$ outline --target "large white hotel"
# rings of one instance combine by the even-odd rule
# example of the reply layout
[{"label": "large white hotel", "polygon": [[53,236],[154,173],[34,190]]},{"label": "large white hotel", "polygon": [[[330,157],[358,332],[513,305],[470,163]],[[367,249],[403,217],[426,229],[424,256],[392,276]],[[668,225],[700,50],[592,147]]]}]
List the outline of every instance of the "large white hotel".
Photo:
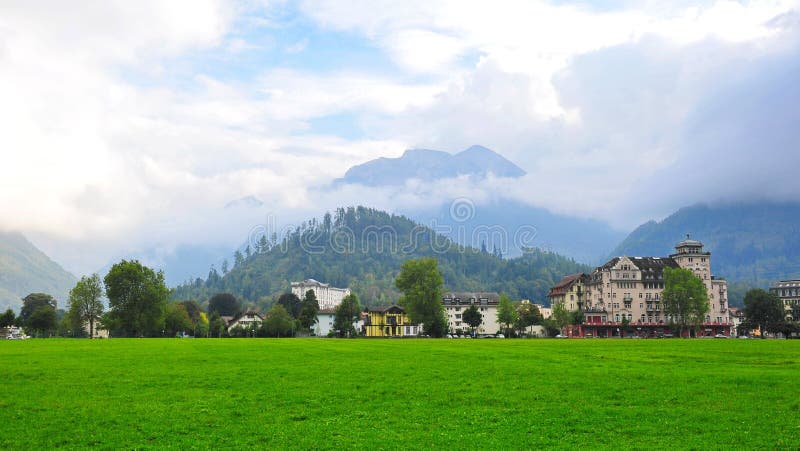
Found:
[{"label": "large white hotel", "polygon": [[351,293],[349,288],[340,288],[332,287],[328,284],[312,279],[307,279],[301,282],[292,282],[291,287],[292,293],[296,295],[298,298],[303,299],[308,290],[314,290],[320,309],[335,309],[341,303],[343,298]]}]

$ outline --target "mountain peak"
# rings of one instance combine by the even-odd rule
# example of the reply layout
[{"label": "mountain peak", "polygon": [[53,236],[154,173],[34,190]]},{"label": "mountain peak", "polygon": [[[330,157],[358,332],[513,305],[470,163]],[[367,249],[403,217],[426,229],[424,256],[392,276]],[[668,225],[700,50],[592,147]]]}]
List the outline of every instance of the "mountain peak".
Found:
[{"label": "mountain peak", "polygon": [[452,178],[464,175],[480,178],[484,178],[491,174],[500,177],[520,177],[525,175],[525,171],[495,152],[483,146],[475,145],[454,155],[443,151],[427,149],[407,149],[400,158],[379,158],[350,168],[342,179],[337,180],[337,184],[348,183],[372,186],[403,185],[407,179],[416,179],[430,181],[446,178]]}]

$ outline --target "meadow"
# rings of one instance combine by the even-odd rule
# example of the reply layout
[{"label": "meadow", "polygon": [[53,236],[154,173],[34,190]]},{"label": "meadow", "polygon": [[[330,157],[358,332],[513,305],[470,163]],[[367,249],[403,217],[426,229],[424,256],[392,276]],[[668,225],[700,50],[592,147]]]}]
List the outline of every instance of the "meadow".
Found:
[{"label": "meadow", "polygon": [[800,341],[720,340],[486,340],[172,339],[51,340],[0,341],[0,447],[10,449],[86,448],[209,448],[232,447],[285,448],[572,448],[583,446],[610,448],[800,448],[800,399],[797,378],[800,367]]}]

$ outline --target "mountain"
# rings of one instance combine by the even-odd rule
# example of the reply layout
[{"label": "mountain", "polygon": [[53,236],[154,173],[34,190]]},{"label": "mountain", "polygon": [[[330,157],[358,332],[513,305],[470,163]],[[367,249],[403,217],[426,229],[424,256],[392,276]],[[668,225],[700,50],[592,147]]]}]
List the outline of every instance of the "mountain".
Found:
[{"label": "mountain", "polygon": [[[625,233],[614,229],[602,221],[565,216],[552,213],[545,209],[536,207],[517,201],[501,198],[486,203],[470,205],[471,210],[466,217],[457,213],[458,201],[445,204],[437,210],[420,210],[404,212],[414,219],[427,224],[435,224],[442,227],[442,233],[461,244],[479,248],[484,244],[490,251],[496,247],[509,257],[522,255],[523,247],[533,247],[550,250],[588,264],[599,264],[613,246],[625,237]],[[521,233],[529,231],[533,234],[525,238]]]},{"label": "mountain", "polygon": [[[601,221],[578,218],[552,213],[547,210],[518,201],[503,198],[501,193],[492,193],[489,199],[479,204],[467,205],[467,216],[458,216],[458,212],[453,211],[457,203],[465,199],[441,199],[441,205],[434,207],[415,207],[401,208],[397,211],[425,224],[437,224],[451,230],[441,232],[461,244],[479,248],[484,242],[489,249],[497,246],[510,256],[521,256],[524,247],[537,247],[551,250],[589,264],[598,264],[607,254],[626,235]],[[350,168],[342,179],[337,180],[336,185],[351,183],[377,187],[401,187],[407,179],[440,180],[465,175],[472,177],[470,183],[476,183],[489,174],[511,178],[520,178],[526,172],[513,163],[489,149],[479,146],[473,146],[455,155],[435,150],[408,150],[399,158],[381,158]],[[514,234],[518,231],[532,228],[535,232],[534,240],[523,243],[514,239]],[[505,235],[506,240],[484,236],[499,230]]]},{"label": "mountain", "polygon": [[0,232],[0,310],[4,311],[10,307],[18,311],[21,306],[21,298],[33,292],[42,292],[52,295],[58,302],[59,308],[64,308],[70,291],[77,281],[75,277],[49,258],[19,233],[12,233]]},{"label": "mountain", "polygon": [[650,221],[636,228],[610,255],[646,256],[651,255],[661,256],[673,253],[673,245],[690,233],[692,238],[704,243],[706,250],[712,252],[712,269],[715,275],[727,278],[735,287],[729,290],[731,302],[739,305],[744,286],[765,287],[779,280],[800,277],[800,203],[751,202],[714,205],[699,204],[681,209],[660,222]]},{"label": "mountain", "polygon": [[208,278],[177,286],[173,294],[174,299],[193,299],[204,301],[216,292],[227,291],[263,310],[271,303],[274,295],[290,290],[290,282],[312,278],[341,287],[349,287],[358,294],[363,305],[385,305],[395,302],[400,298],[393,282],[404,260],[415,258],[436,257],[443,275],[446,289],[462,291],[495,291],[508,293],[512,298],[524,298],[546,303],[548,289],[565,274],[586,271],[588,267],[554,253],[533,249],[518,258],[504,259],[490,253],[462,246],[407,218],[364,207],[339,208],[334,215],[326,214],[322,220],[311,220],[276,243],[258,251],[223,275],[210,270]]},{"label": "mountain", "polygon": [[403,185],[407,179],[417,179],[429,181],[466,175],[482,178],[487,177],[490,173],[498,177],[516,178],[525,175],[525,171],[495,152],[482,146],[473,146],[454,155],[442,151],[423,149],[408,149],[400,158],[379,158],[351,168],[346,172],[344,178],[337,180],[336,184],[359,184],[369,186]]}]

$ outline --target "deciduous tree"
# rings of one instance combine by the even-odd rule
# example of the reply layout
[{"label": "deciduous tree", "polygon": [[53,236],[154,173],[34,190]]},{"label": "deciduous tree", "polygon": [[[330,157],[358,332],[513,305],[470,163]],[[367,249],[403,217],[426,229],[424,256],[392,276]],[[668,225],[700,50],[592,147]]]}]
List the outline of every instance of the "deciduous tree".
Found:
[{"label": "deciduous tree", "polygon": [[28,317],[24,325],[25,330],[37,336],[47,335],[57,327],[57,315],[55,309],[49,305],[43,305],[36,308]]},{"label": "deciduous tree", "polygon": [[45,306],[49,306],[55,311],[57,303],[51,295],[43,293],[31,293],[24,298],[19,317],[20,325],[24,327],[28,319],[37,308]]},{"label": "deciduous tree", "polygon": [[679,336],[683,336],[683,329],[691,325],[695,329],[700,326],[709,310],[709,305],[706,287],[702,280],[695,275],[692,270],[681,268],[665,268],[664,272],[665,282],[665,287],[662,293],[662,301],[665,313],[669,318],[671,324],[677,324],[679,328]]},{"label": "deciduous tree", "polygon": [[441,293],[444,278],[438,269],[438,261],[433,258],[423,258],[415,260],[406,260],[402,265],[400,273],[395,280],[395,285],[403,294],[399,303],[407,310],[410,320],[414,323],[423,324],[426,333],[433,337],[442,337],[446,332],[447,322],[444,316]]},{"label": "deciduous tree", "polygon": [[262,326],[265,336],[273,337],[290,336],[293,329],[294,321],[287,311],[284,306],[280,304],[275,304],[265,316]]},{"label": "deciduous tree", "polygon": [[317,321],[317,315],[319,311],[319,305],[315,293],[315,291],[310,289],[305,294],[305,296],[301,304],[301,308],[298,317],[299,325],[305,330],[310,329]]},{"label": "deciduous tree", "polygon": [[280,295],[278,300],[278,304],[283,305],[285,309],[290,315],[293,318],[297,318],[300,312],[301,306],[301,301],[298,296],[293,293],[288,292]]},{"label": "deciduous tree", "polygon": [[164,325],[167,336],[174,336],[181,332],[193,330],[193,325],[185,306],[182,304],[168,304],[166,310]]},{"label": "deciduous tree", "polygon": [[107,316],[112,328],[118,330],[124,335],[139,337],[147,335],[153,336],[159,335],[162,330],[164,315],[164,311],[170,291],[165,284],[163,271],[157,272],[135,260],[128,261],[123,260],[113,266],[104,279],[110,310]]},{"label": "deciduous tree", "polygon": [[101,317],[104,310],[104,306],[101,299],[103,295],[103,285],[97,273],[90,276],[85,276],[80,279],[72,289],[69,296],[69,312],[68,314],[73,330],[83,330],[84,324],[88,323],[89,327],[89,339],[94,337],[95,324]]},{"label": "deciduous tree", "polygon": [[343,298],[342,302],[336,308],[333,328],[336,330],[339,337],[351,337],[356,335],[357,333],[353,324],[359,320],[361,308],[357,295],[352,293]]},{"label": "deciduous tree", "polygon": [[15,325],[16,316],[14,312],[11,308],[8,308],[3,315],[0,316],[0,327],[9,327]]},{"label": "deciduous tree", "polygon": [[208,304],[208,313],[210,314],[216,312],[221,316],[230,316],[234,317],[241,313],[241,304],[232,293],[217,293],[210,298]]},{"label": "deciduous tree", "polygon": [[476,328],[482,324],[483,320],[483,316],[480,312],[475,304],[471,304],[462,314],[462,320],[470,326],[472,330],[472,334],[474,337]]},{"label": "deciduous tree", "polygon": [[512,324],[514,324],[517,318],[517,313],[509,297],[505,294],[501,294],[498,304],[497,313],[497,322],[502,325],[505,325],[506,333],[510,335],[509,330]]},{"label": "deciduous tree", "polygon": [[761,333],[761,337],[765,339],[765,332],[776,332],[785,320],[785,312],[781,301],[777,294],[766,291],[762,289],[751,289],[746,294],[744,300],[744,313],[748,322],[759,327]]}]

